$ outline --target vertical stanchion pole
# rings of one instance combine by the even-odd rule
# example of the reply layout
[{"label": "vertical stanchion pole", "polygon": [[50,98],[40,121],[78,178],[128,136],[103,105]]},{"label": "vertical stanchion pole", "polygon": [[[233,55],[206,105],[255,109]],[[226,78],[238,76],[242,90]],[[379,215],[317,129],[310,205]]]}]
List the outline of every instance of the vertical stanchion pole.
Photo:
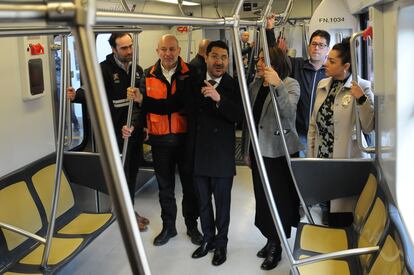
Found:
[{"label": "vertical stanchion pole", "polygon": [[[283,229],[283,227],[272,193],[267,173],[262,155],[261,155],[259,143],[254,121],[251,103],[248,90],[241,56],[242,56],[241,47],[238,35],[238,13],[235,16],[235,24],[232,30],[232,36],[233,46],[235,53],[235,57],[236,65],[243,104],[246,116],[246,121],[250,135],[251,141],[259,172],[263,185],[265,195],[269,206],[270,212],[276,228],[277,233],[288,256],[291,266],[293,266],[294,261],[286,235]],[[240,9],[236,9],[237,12]]]},{"label": "vertical stanchion pole", "polygon": [[186,58],[186,62],[189,63],[191,59],[191,52],[192,38],[192,34],[193,28],[192,26],[188,26],[188,45]]},{"label": "vertical stanchion pole", "polygon": [[77,11],[77,15],[75,25],[71,28],[76,37],[77,48],[79,51],[81,70],[85,72],[86,80],[85,85],[88,92],[85,94],[95,132],[96,141],[101,154],[100,158],[102,165],[106,183],[117,216],[118,222],[125,247],[133,274],[150,274],[150,270],[136,221],[131,200],[129,194],[128,188],[119,153],[111,118],[100,67],[97,60],[93,33],[91,27],[95,22],[95,17],[96,13],[94,5],[95,1],[75,0]]},{"label": "vertical stanchion pole", "polygon": [[[138,33],[134,33],[133,36],[133,51],[131,69],[131,76],[130,87],[134,88],[135,87],[136,77],[137,57],[138,45]],[[126,123],[127,127],[131,127],[132,114],[134,102],[131,98],[129,101],[127,119]],[[123,166],[125,165],[126,155],[127,155],[128,145],[129,138],[125,138],[123,143],[122,158],[122,162]]]},{"label": "vertical stanchion pole", "polygon": [[66,89],[68,81],[68,75],[66,71],[68,67],[67,63],[69,62],[68,57],[67,50],[68,46],[67,35],[62,35],[61,58],[61,71],[60,100],[59,107],[58,130],[58,135],[56,143],[56,161],[55,180],[49,223],[47,231],[45,247],[43,251],[41,266],[46,269],[51,247],[55,225],[56,214],[59,198],[61,181],[62,165],[64,146],[64,141],[65,121],[67,104]]},{"label": "vertical stanchion pole", "polygon": [[[309,210],[301,194],[297,184],[293,169],[292,170],[291,160],[287,144],[282,122],[281,121],[280,114],[275,93],[275,88],[271,85],[269,85],[270,92],[272,104],[277,125],[280,131],[280,137],[281,137],[286,160],[291,176],[293,182],[301,204],[308,220],[312,225],[314,222]],[[261,32],[262,36],[263,51],[265,59],[266,66],[269,67],[271,66],[268,46],[267,41],[265,26],[262,26]]]}]

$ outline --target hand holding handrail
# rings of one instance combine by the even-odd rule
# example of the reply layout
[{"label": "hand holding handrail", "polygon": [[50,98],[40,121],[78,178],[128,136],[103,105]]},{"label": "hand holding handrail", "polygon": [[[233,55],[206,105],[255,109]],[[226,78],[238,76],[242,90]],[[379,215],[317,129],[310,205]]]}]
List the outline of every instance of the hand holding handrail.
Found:
[{"label": "hand holding handrail", "polygon": [[[358,82],[358,68],[356,52],[356,46],[357,48],[356,42],[358,37],[363,36],[364,40],[368,37],[372,37],[372,27],[368,27],[366,30],[357,32],[352,34],[350,41],[351,56],[352,78],[352,80]],[[359,115],[358,108],[355,108],[356,132],[356,136],[359,149],[363,152],[369,153],[371,154],[375,153],[375,146],[368,147],[364,147],[362,143],[361,124]],[[356,101],[354,97],[355,106],[357,106]]]}]

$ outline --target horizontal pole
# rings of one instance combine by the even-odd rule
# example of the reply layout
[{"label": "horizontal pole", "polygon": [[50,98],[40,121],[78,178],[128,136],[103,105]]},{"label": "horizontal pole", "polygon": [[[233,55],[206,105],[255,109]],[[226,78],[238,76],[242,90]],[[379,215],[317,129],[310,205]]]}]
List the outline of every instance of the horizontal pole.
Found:
[{"label": "horizontal pole", "polygon": [[45,19],[47,18],[48,9],[46,5],[26,5],[20,4],[22,5],[12,4],[0,4],[0,22],[22,22]]},{"label": "horizontal pole", "polygon": [[368,254],[374,253],[378,251],[379,250],[379,246],[374,246],[372,247],[368,247],[351,249],[334,252],[322,254],[320,255],[312,256],[298,260],[295,260],[293,264],[294,266],[298,266],[310,264],[327,260],[345,258],[352,256]]},{"label": "horizontal pole", "polygon": [[[69,27],[46,27],[48,26],[42,27],[29,27],[21,26],[14,28],[0,28],[0,37],[12,37],[34,35],[57,35],[64,34],[69,35],[71,32]],[[103,33],[122,32],[135,32],[139,33],[142,32],[142,28],[138,27],[134,27],[128,26],[129,27],[119,26],[96,26],[92,28],[95,34]]]},{"label": "horizontal pole", "polygon": [[4,228],[11,231],[27,237],[38,241],[42,243],[43,244],[47,243],[46,242],[45,238],[43,238],[37,235],[22,229],[6,223],[0,222],[0,228]]},{"label": "horizontal pole", "polygon": [[374,162],[374,159],[365,158],[347,159],[332,159],[314,158],[291,158],[291,161],[294,162],[359,162],[357,163],[364,162]]},{"label": "horizontal pole", "polygon": [[[209,27],[210,26],[234,26],[234,20],[232,17],[215,19],[213,18],[188,17],[180,16],[160,15],[150,14],[126,13],[122,12],[109,12],[97,11],[96,14],[96,24],[98,25],[103,24],[107,25],[111,24],[132,25],[166,25],[173,26],[178,25],[201,26]],[[249,21],[243,20],[238,24],[248,26],[256,26],[258,25],[256,21]]]}]

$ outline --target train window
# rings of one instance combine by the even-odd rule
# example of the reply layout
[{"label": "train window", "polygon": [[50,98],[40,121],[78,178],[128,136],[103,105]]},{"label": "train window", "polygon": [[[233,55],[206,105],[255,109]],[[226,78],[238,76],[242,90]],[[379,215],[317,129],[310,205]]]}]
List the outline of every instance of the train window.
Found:
[{"label": "train window", "polygon": [[397,65],[397,102],[398,110],[396,132],[397,130],[397,145],[396,178],[396,198],[405,223],[412,238],[414,235],[414,217],[411,212],[414,189],[412,171],[412,161],[414,153],[414,148],[413,144],[414,136],[414,95],[412,87],[413,85],[413,72],[412,67],[414,63],[414,53],[411,46],[414,45],[414,4],[400,9],[398,21],[396,57]]},{"label": "train window", "polygon": [[[78,146],[83,143],[85,132],[85,128],[84,109],[81,103],[71,103],[70,107],[67,111],[67,115],[65,133],[65,146],[68,151]],[[74,42],[74,39],[71,35],[68,39],[68,47],[70,58],[70,75],[69,86],[78,89],[81,85],[80,75],[79,68],[79,64],[77,60]],[[56,75],[57,90],[58,96],[60,92],[61,62],[61,50],[57,50],[55,53]],[[60,36],[56,36],[53,43],[61,45]],[[57,100],[57,110],[59,106],[59,100]]]}]

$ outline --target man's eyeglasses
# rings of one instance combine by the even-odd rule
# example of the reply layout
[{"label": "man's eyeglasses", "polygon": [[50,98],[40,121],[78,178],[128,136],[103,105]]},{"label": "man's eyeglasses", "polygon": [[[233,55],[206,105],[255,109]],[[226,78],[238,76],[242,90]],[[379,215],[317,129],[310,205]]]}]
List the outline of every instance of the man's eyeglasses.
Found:
[{"label": "man's eyeglasses", "polygon": [[327,47],[327,45],[323,43],[312,42],[310,45],[311,45],[311,46],[316,48],[316,47],[320,49],[325,49],[323,48]]}]

